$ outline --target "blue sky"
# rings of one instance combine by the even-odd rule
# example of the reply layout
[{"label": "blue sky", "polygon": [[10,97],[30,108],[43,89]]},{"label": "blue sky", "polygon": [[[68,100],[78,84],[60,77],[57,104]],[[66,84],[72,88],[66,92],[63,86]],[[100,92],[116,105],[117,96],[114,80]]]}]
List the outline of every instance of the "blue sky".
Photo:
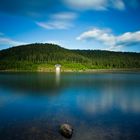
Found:
[{"label": "blue sky", "polygon": [[0,50],[3,49],[18,45],[38,42],[49,43],[55,43],[60,45],[63,47],[71,49],[97,49],[117,51],[127,51],[140,52],[140,15],[139,17],[140,9],[140,0],[0,0]]}]

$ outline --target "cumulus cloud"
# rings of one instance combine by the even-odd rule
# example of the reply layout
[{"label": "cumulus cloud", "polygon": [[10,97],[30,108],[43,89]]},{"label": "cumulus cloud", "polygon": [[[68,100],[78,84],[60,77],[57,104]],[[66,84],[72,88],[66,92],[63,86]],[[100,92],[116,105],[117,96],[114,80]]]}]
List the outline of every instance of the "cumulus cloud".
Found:
[{"label": "cumulus cloud", "polygon": [[82,9],[87,10],[106,10],[110,8],[114,8],[120,10],[126,9],[125,8],[125,4],[123,0],[84,0],[86,1],[82,0],[65,0],[65,3],[71,7],[74,8]]},{"label": "cumulus cloud", "polygon": [[72,21],[78,16],[74,13],[70,12],[61,12],[63,13],[58,13],[51,15],[50,14],[50,18],[49,21],[45,22],[36,22],[37,25],[46,29],[68,29],[72,27],[73,27]]},{"label": "cumulus cloud", "polygon": [[95,40],[100,42],[107,46],[108,46],[109,51],[110,50],[117,50],[123,47],[130,46],[132,46],[140,44],[140,31],[133,32],[129,32],[116,36],[118,35],[114,35],[110,29],[104,29],[94,28],[94,29],[87,31],[83,33],[78,37],[77,36],[77,40]]},{"label": "cumulus cloud", "polygon": [[130,45],[131,45],[135,44],[140,43],[140,31],[136,31],[138,32],[132,32],[134,33],[130,32],[124,33],[124,34],[117,37],[117,44]]}]

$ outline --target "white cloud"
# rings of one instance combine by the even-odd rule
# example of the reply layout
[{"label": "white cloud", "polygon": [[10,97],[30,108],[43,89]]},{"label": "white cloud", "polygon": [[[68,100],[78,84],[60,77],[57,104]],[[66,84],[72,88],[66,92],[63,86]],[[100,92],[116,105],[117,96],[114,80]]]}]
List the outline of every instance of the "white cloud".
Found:
[{"label": "white cloud", "polygon": [[120,10],[124,10],[125,9],[125,5],[123,1],[121,0],[114,0],[112,1],[113,5],[112,6],[117,9]]},{"label": "white cloud", "polygon": [[73,27],[72,21],[78,16],[74,13],[70,12],[61,12],[63,13],[58,13],[51,15],[50,14],[50,19],[46,22],[36,22],[37,25],[46,29],[68,29],[72,27]]},{"label": "white cloud", "polygon": [[87,40],[92,39],[100,42],[107,46],[109,50],[118,50],[122,48],[127,46],[131,46],[135,45],[140,44],[140,31],[132,32],[128,32],[118,36],[114,35],[111,31],[112,30],[107,29],[103,29],[95,28],[93,29],[83,33],[78,37],[77,36],[77,40]]},{"label": "white cloud", "polygon": [[37,25],[46,29],[68,29],[73,26],[72,25],[72,24],[67,22],[57,21],[54,21],[50,22],[36,22]]},{"label": "white cloud", "polygon": [[64,0],[65,3],[69,6],[76,9],[92,10],[107,10],[109,8],[114,8],[120,10],[126,9],[125,8],[125,2],[124,4],[123,0]]},{"label": "white cloud", "polygon": [[72,20],[76,18],[77,16],[77,14],[72,12],[60,12],[62,13],[57,13],[53,15],[51,15],[51,18],[54,18],[56,20]]},{"label": "white cloud", "polygon": [[3,33],[1,34],[0,32],[0,45],[10,45],[14,46],[26,44],[26,43],[13,40],[4,36],[3,37]]},{"label": "white cloud", "polygon": [[128,32],[123,34],[123,35],[117,37],[117,43],[120,44],[125,44],[123,45],[127,44],[125,45],[130,45],[134,43],[140,43],[140,31],[139,31],[132,33],[133,32]]}]

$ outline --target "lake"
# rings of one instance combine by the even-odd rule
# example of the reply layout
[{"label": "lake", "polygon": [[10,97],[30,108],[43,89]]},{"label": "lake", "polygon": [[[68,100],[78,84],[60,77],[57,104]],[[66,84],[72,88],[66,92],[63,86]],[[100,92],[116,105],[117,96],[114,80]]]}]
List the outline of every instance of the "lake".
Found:
[{"label": "lake", "polygon": [[66,140],[59,133],[59,126],[63,123],[70,123],[74,129],[72,140],[140,140],[140,73],[123,72],[117,73],[63,73],[59,76],[54,73],[8,73],[0,73],[0,140]]}]

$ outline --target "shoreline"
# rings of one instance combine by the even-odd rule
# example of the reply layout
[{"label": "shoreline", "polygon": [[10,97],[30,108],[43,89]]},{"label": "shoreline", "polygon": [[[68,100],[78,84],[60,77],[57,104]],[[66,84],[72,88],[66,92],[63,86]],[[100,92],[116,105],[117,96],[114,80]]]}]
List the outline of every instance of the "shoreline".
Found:
[{"label": "shoreline", "polygon": [[[75,72],[80,73],[98,73],[99,71],[99,73],[103,72],[107,73],[114,72],[140,72],[140,69],[94,69],[80,70],[63,70],[62,68],[61,73],[77,73]],[[55,73],[55,70],[52,71],[52,70],[43,71],[39,70],[0,70],[0,72],[4,73],[9,72],[14,72],[12,73],[16,72],[14,73],[19,72],[19,73],[22,72],[26,72],[24,73],[29,72],[46,73]]]}]

